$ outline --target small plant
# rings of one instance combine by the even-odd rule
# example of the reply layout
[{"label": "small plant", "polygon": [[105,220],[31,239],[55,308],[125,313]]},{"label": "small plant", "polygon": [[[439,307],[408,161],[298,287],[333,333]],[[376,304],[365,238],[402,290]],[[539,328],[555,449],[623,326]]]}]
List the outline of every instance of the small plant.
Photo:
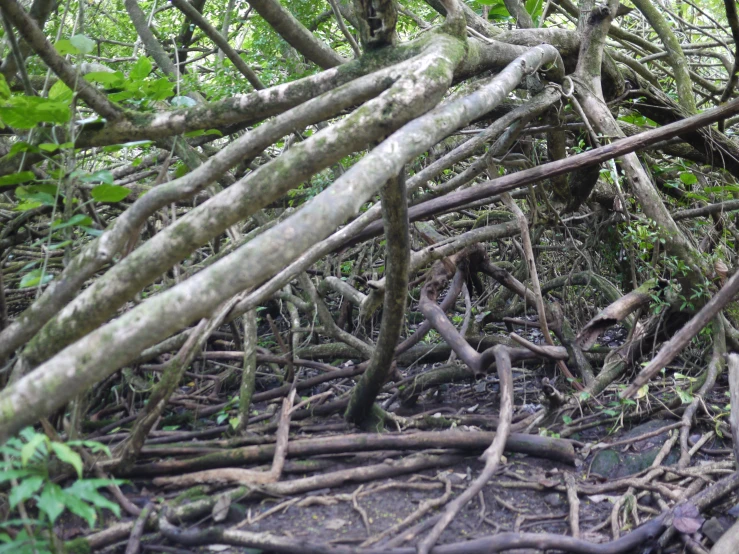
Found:
[{"label": "small plant", "polygon": [[[43,554],[57,551],[53,525],[66,510],[80,517],[92,528],[97,521],[99,509],[108,509],[120,518],[120,507],[102,495],[99,489],[122,481],[106,479],[83,479],[83,463],[80,455],[73,447],[86,448],[94,453],[102,452],[109,456],[111,451],[104,445],[91,441],[70,441],[65,443],[50,440],[47,436],[28,428],[0,448],[0,486],[11,485],[8,500],[11,511],[11,518],[0,524],[0,554],[11,552],[15,554]],[[64,488],[51,480],[50,469],[54,459],[71,466],[75,471],[77,478],[72,484]],[[16,512],[22,517],[13,517]]]}]

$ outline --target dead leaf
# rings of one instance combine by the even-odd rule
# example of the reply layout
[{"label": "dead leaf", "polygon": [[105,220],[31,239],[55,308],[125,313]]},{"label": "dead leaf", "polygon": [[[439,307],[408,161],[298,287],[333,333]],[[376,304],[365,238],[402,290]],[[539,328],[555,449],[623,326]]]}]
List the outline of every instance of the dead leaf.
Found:
[{"label": "dead leaf", "polygon": [[699,530],[705,520],[700,514],[696,506],[691,503],[686,503],[676,507],[674,510],[674,516],[673,525],[679,532],[687,534],[693,534]]},{"label": "dead leaf", "polygon": [[616,496],[612,496],[601,494],[591,495],[586,497],[592,502],[595,503],[599,503],[605,501],[615,504],[617,498]]},{"label": "dead leaf", "polygon": [[231,503],[231,496],[226,494],[219,497],[212,509],[212,517],[215,522],[220,522],[225,520],[228,515]]},{"label": "dead leaf", "polygon": [[345,519],[335,518],[330,520],[329,520],[324,523],[324,527],[329,530],[337,530],[339,529],[348,523]]}]

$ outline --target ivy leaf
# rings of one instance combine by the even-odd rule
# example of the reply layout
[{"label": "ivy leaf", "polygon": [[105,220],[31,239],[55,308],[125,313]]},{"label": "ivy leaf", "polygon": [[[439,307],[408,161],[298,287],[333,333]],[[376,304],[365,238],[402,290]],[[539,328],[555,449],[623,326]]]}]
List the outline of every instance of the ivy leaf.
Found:
[{"label": "ivy leaf", "polygon": [[114,203],[119,202],[126,198],[132,191],[124,187],[115,185],[104,184],[94,187],[91,192],[91,195],[94,200],[98,202]]}]

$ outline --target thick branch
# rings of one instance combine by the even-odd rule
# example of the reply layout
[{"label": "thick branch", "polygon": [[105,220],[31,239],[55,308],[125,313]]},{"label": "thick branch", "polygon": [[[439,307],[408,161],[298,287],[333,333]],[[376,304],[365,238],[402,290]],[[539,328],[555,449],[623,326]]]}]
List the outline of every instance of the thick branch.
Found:
[{"label": "thick branch", "polygon": [[366,422],[375,399],[382,388],[390,372],[395,350],[405,316],[405,300],[407,296],[410,243],[408,229],[408,216],[403,169],[398,177],[392,179],[383,187],[382,194],[383,220],[387,230],[385,263],[387,284],[383,305],[383,316],[379,336],[369,366],[355,387],[345,415],[347,420],[360,425]]},{"label": "thick branch", "polygon": [[634,4],[642,13],[657,33],[666,49],[668,60],[673,70],[680,104],[688,114],[695,114],[697,110],[693,94],[691,77],[689,73],[687,60],[678,40],[664,17],[651,0],[632,0]]}]

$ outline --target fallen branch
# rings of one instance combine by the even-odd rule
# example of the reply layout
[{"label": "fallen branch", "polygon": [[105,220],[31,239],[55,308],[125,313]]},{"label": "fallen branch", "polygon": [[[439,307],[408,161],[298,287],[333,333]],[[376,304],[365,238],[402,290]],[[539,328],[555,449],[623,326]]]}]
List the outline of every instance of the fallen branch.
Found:
[{"label": "fallen branch", "polygon": [[[391,450],[420,450],[434,448],[444,448],[468,451],[481,451],[488,447],[495,438],[495,432],[471,432],[456,430],[399,434],[358,434],[324,437],[313,439],[293,440],[288,445],[287,454],[289,458],[368,451]],[[274,456],[275,444],[263,444],[208,454],[190,459],[159,462],[134,466],[126,476],[158,475],[210,469],[220,467],[232,467],[269,462]],[[574,465],[575,455],[573,443],[568,440],[541,436],[512,433],[506,441],[506,450],[522,453]]]}]

